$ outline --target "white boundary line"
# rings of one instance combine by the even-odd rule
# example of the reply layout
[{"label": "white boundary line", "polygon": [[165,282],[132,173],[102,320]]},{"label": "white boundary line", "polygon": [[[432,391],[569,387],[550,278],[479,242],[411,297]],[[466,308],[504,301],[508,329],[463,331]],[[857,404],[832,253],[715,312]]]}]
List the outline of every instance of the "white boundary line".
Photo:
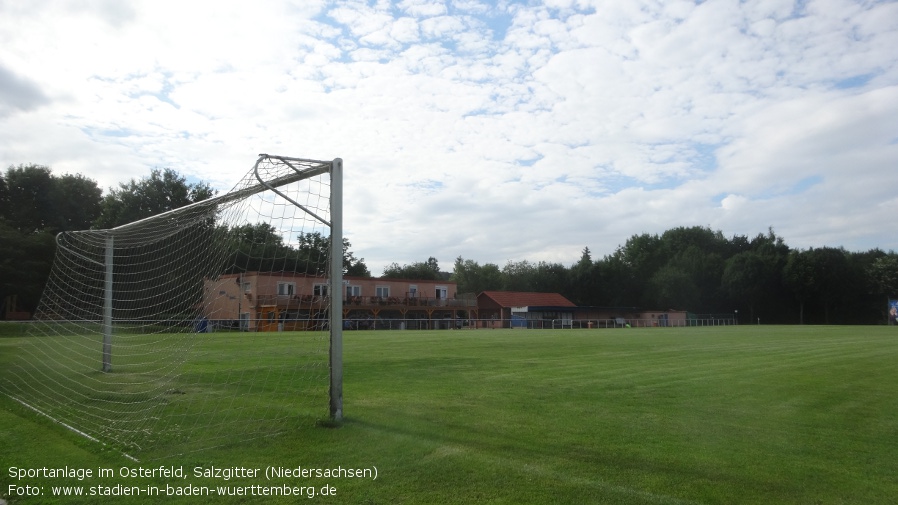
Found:
[{"label": "white boundary line", "polygon": [[[94,437],[62,421],[57,419],[22,400],[12,395],[7,395],[20,404],[60,425],[77,434],[92,441],[100,444],[106,447],[106,444]],[[139,463],[138,459],[128,454],[123,452],[122,455],[131,460]]]}]

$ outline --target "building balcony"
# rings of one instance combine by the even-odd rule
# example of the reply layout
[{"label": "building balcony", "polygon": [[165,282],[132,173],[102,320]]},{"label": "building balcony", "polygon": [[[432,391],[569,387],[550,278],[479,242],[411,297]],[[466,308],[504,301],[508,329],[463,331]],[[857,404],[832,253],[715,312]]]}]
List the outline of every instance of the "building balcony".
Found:
[{"label": "building balcony", "polygon": [[[446,298],[424,297],[389,297],[367,296],[351,296],[344,298],[343,303],[344,309],[378,309],[407,310],[435,308],[462,309],[460,310],[477,309],[477,298]],[[253,301],[256,307],[265,306],[276,306],[283,310],[320,309],[326,308],[327,298],[322,296],[314,295],[257,295]]]},{"label": "building balcony", "polygon": [[474,298],[446,298],[424,297],[389,297],[367,296],[353,296],[343,299],[344,308],[358,307],[356,308],[424,308],[430,307],[449,308],[458,308],[462,309],[471,308],[476,308],[478,301]]}]

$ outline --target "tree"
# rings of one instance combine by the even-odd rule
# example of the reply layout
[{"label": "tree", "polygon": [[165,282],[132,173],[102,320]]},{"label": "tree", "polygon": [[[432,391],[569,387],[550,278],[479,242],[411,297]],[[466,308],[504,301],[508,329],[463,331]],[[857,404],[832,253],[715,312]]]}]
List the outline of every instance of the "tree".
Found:
[{"label": "tree", "polygon": [[[886,312],[887,303],[898,296],[898,255],[891,251],[888,255],[882,256],[875,259],[867,269],[867,275],[870,280],[872,290],[875,297],[882,301],[882,312]],[[884,314],[885,320],[889,320],[887,314]]]},{"label": "tree", "polygon": [[570,299],[575,303],[582,305],[586,305],[593,304],[598,290],[596,266],[592,260],[590,248],[585,247],[582,251],[580,260],[570,268],[569,273],[570,278],[569,282],[570,286],[569,293]]},{"label": "tree", "polygon": [[292,270],[293,266],[289,267],[285,264],[291,252],[290,248],[284,245],[283,240],[277,229],[267,223],[256,223],[238,226],[229,230],[224,228],[218,231],[221,235],[228,236],[234,242],[229,245],[229,249],[234,251],[230,261],[231,267],[230,273],[249,271],[273,271]]},{"label": "tree", "polygon": [[535,279],[536,275],[536,266],[526,260],[521,261],[508,261],[502,270],[503,280],[503,289],[509,291],[527,292],[536,291],[536,283]]},{"label": "tree", "polygon": [[667,262],[660,236],[645,234],[635,235],[629,238],[623,247],[619,247],[614,254],[616,260],[621,262],[619,266],[624,268],[628,271],[626,288],[629,292],[626,298],[628,305],[640,305],[646,303],[651,303],[652,297],[648,284],[651,278],[657,270]]},{"label": "tree", "polygon": [[79,175],[54,176],[50,167],[35,164],[23,165],[8,167],[6,174],[0,175],[0,299],[10,295],[18,295],[19,304],[25,310],[33,312],[36,307],[51,267],[55,249],[54,235],[63,231],[86,229],[99,214],[102,193],[95,181]]},{"label": "tree", "polygon": [[97,228],[112,228],[158,214],[211,198],[215,193],[207,183],[188,184],[185,178],[172,169],[167,168],[163,170],[153,169],[149,177],[120,184],[118,189],[113,189],[103,198],[101,215],[94,223]]},{"label": "tree", "polygon": [[768,232],[764,234],[759,233],[749,244],[749,250],[758,254],[766,264],[766,275],[757,304],[756,309],[763,310],[767,321],[773,322],[790,320],[790,296],[782,281],[782,271],[785,266],[790,250],[782,237],[777,236],[772,228],[768,228]]},{"label": "tree", "polygon": [[[291,271],[317,275],[328,275],[330,266],[324,262],[330,252],[330,237],[323,237],[320,232],[302,233],[297,237],[298,243],[296,247],[285,244],[277,229],[266,223],[256,223],[243,225],[230,230],[230,237],[234,242],[230,247],[234,250],[233,271]],[[350,250],[351,243],[344,236],[343,241],[343,274],[370,278],[370,273],[364,263],[364,259],[357,260]],[[228,229],[221,232],[228,233]]]},{"label": "tree", "polygon": [[748,304],[750,321],[754,321],[756,308],[763,298],[771,279],[776,273],[774,265],[769,258],[755,251],[747,251],[735,255],[727,261],[722,278],[722,284],[724,288],[734,300],[742,301]]},{"label": "tree", "polygon": [[51,195],[53,187],[53,178],[50,168],[40,165],[31,164],[29,165],[10,166],[7,170],[5,178],[7,188],[6,207],[7,211],[5,217],[9,225],[25,234],[43,231],[49,229],[53,214],[51,202]]},{"label": "tree", "polygon": [[[318,232],[311,233],[301,233],[298,238],[299,244],[297,248],[300,260],[306,260],[310,263],[318,264],[322,258],[328,257],[331,245],[330,237],[324,237]],[[371,277],[370,272],[364,262],[364,258],[360,259],[356,259],[354,255],[350,250],[351,244],[347,238],[343,237],[342,241],[343,245],[343,273],[347,275],[365,277]],[[322,274],[325,272],[318,272]]]},{"label": "tree", "polygon": [[51,206],[54,214],[51,223],[55,231],[84,230],[89,228],[101,213],[102,207],[102,191],[94,180],[85,177],[80,174],[74,175],[67,175],[56,178],[51,195]]},{"label": "tree", "polygon": [[824,324],[830,324],[833,313],[837,306],[842,302],[845,295],[845,287],[850,279],[848,258],[845,250],[841,248],[822,247],[811,251],[812,266],[816,270],[817,290],[824,314]]},{"label": "tree", "polygon": [[459,256],[455,261],[453,273],[449,279],[457,283],[459,293],[478,293],[489,290],[498,290],[502,289],[503,281],[501,271],[497,265],[490,263],[481,265],[472,260],[466,260]]},{"label": "tree", "polygon": [[570,276],[569,271],[565,266],[559,263],[553,263],[540,261],[537,265],[532,277],[532,291],[550,293],[565,293],[569,292],[569,280]]},{"label": "tree", "polygon": [[713,231],[707,227],[693,226],[695,227],[680,227],[671,229],[664,232],[659,239],[667,257],[674,257],[682,253],[688,249],[697,249],[703,251],[708,254],[714,253],[722,256],[730,247],[722,232],[718,231]]},{"label": "tree", "polygon": [[[325,259],[329,257],[330,245],[330,237],[323,237],[320,232],[314,232],[312,233],[302,233],[297,237],[299,243],[297,247],[298,258],[300,262],[305,264],[305,270],[311,270],[314,266],[319,270],[307,272],[325,276],[330,270],[330,265],[325,263]],[[344,271],[346,266],[344,258]],[[344,252],[345,250],[345,241],[344,243]]]},{"label": "tree", "polygon": [[873,265],[878,259],[887,257],[886,253],[879,249],[873,249],[867,251],[849,252],[845,253],[848,265],[847,283],[842,287],[842,293],[836,321],[841,324],[868,324],[876,322],[885,317],[884,310],[886,306],[882,296],[878,291],[877,285],[872,274]]},{"label": "tree", "polygon": [[594,275],[597,289],[591,298],[592,304],[597,305],[619,307],[637,305],[637,301],[641,295],[641,291],[634,280],[634,274],[632,268],[624,262],[619,254],[613,254],[595,262]]},{"label": "tree", "polygon": [[793,294],[799,303],[799,324],[804,324],[805,305],[810,300],[814,293],[816,288],[815,272],[808,251],[792,251],[789,255],[782,274],[784,283]]},{"label": "tree", "polygon": [[663,266],[652,277],[649,284],[654,300],[654,306],[661,309],[695,309],[699,302],[700,294],[699,289],[693,281],[692,277],[681,269],[673,266]]},{"label": "tree", "polygon": [[875,259],[868,269],[868,274],[871,279],[876,294],[883,297],[887,300],[898,296],[898,254],[892,253]]},{"label": "tree", "polygon": [[45,166],[30,164],[9,167],[5,176],[0,179],[0,218],[6,219],[7,223],[14,228],[25,233],[40,232],[44,231],[53,234],[63,231],[87,229],[100,213],[100,204],[103,194],[96,182],[81,175],[70,175],[54,176],[50,168]]},{"label": "tree", "polygon": [[809,249],[790,256],[783,271],[784,281],[801,303],[800,320],[804,322],[804,307],[807,302],[815,302],[823,312],[823,320],[824,324],[830,324],[834,309],[844,300],[846,287],[850,282],[850,267],[846,252],[840,248],[823,247]]},{"label": "tree", "polygon": [[410,264],[401,266],[394,262],[389,265],[384,269],[383,278],[408,279],[431,280],[440,280],[445,278],[440,271],[437,259],[430,256],[426,262],[417,262]]},{"label": "tree", "polygon": [[9,192],[8,185],[4,176],[0,173],[0,218],[4,218],[8,215],[9,207],[9,200],[10,196]]},{"label": "tree", "polygon": [[50,271],[55,250],[53,235],[45,232],[33,233],[23,233],[9,225],[5,220],[0,219],[0,301],[11,295],[18,295],[18,303],[25,311],[34,312]]},{"label": "tree", "polygon": [[[717,251],[723,248],[693,242],[682,244],[664,266],[657,270],[650,283],[654,295],[660,308],[669,307],[680,307],[691,310],[719,311],[732,308],[724,307],[725,297],[721,296],[721,280],[726,262]],[[666,300],[662,304],[659,289],[663,287],[662,291],[672,293],[678,288],[686,298],[681,300]],[[669,284],[679,276],[679,287]],[[673,271],[679,272],[678,276],[672,276]]]},{"label": "tree", "polygon": [[616,254],[620,255],[622,261],[636,272],[638,277],[642,279],[647,279],[659,268],[665,263],[665,253],[661,239],[658,235],[642,234],[633,236],[627,240],[623,248],[619,248]]},{"label": "tree", "polygon": [[[349,266],[345,270],[344,274],[350,276],[363,277],[370,278],[372,275],[365,262],[364,257],[356,260],[350,252],[349,255],[345,257],[349,262]],[[344,242],[347,248],[350,246],[349,242],[344,239]]]}]

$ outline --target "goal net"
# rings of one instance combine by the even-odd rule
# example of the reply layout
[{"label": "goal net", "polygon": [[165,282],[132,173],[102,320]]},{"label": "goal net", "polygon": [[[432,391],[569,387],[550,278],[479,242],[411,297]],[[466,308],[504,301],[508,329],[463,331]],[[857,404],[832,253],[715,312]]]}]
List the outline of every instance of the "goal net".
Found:
[{"label": "goal net", "polygon": [[343,243],[341,225],[342,160],[319,161],[262,154],[241,181],[228,193],[112,229],[60,233],[53,267],[30,330],[8,368],[0,374],[0,389],[17,402],[78,432],[144,459],[187,452],[284,432],[328,417],[339,420],[342,415],[342,293]]}]

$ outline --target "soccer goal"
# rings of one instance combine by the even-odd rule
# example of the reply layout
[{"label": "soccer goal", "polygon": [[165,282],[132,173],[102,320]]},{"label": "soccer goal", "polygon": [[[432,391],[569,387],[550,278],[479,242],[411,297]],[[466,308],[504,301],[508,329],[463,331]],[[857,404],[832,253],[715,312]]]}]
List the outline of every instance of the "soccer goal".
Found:
[{"label": "soccer goal", "polygon": [[342,160],[322,161],[261,154],[244,178],[232,190],[209,199],[115,228],[60,233],[52,270],[31,327],[10,368],[0,374],[2,391],[20,403],[84,435],[122,448],[126,453],[165,456],[274,434],[329,418],[342,419],[342,285],[344,246],[342,235]]}]

